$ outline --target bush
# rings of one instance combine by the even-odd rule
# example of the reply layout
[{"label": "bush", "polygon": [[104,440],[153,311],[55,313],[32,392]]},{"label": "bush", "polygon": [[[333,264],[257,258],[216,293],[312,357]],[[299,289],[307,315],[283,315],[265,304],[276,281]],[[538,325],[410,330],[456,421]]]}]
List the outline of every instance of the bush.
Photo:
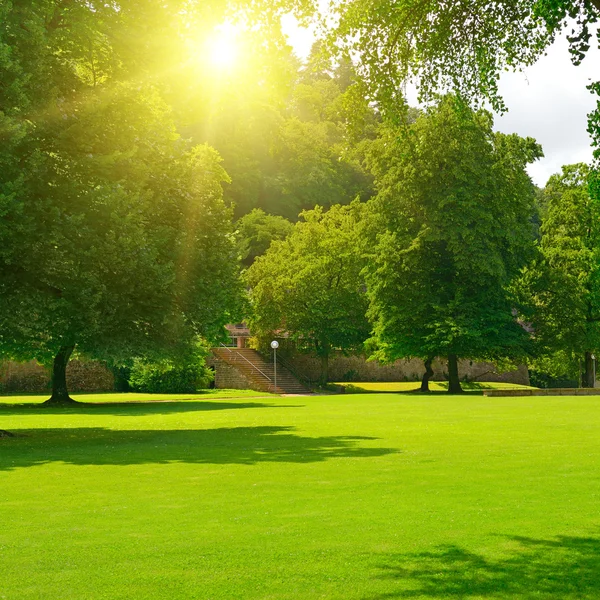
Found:
[{"label": "bush", "polygon": [[530,381],[530,385],[539,388],[575,388],[579,387],[579,383],[577,379],[571,378],[567,376],[561,377],[553,376],[543,372],[534,370],[529,370]]},{"label": "bush", "polygon": [[114,390],[117,392],[128,392],[132,391],[131,386],[129,381],[131,372],[131,367],[122,365],[108,365],[114,377]]},{"label": "bush", "polygon": [[579,385],[579,356],[563,351],[559,351],[552,354],[545,355],[538,358],[529,367],[530,383],[533,386],[543,388],[577,388]]},{"label": "bush", "polygon": [[357,381],[359,378],[359,372],[353,369],[350,369],[350,370],[344,373],[342,377],[342,381],[344,382],[348,382]]},{"label": "bush", "polygon": [[134,359],[129,378],[129,385],[133,391],[148,393],[194,393],[201,389],[207,389],[214,376],[212,371],[205,363],[205,354],[201,352],[196,352],[188,357],[176,361],[171,359],[154,360],[140,359]]}]

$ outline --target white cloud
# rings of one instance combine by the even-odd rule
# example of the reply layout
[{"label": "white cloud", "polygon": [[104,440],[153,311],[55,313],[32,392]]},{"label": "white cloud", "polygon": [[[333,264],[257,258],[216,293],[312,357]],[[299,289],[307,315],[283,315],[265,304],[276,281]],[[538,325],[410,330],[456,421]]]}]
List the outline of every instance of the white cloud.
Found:
[{"label": "white cloud", "polygon": [[600,52],[594,47],[578,68],[571,63],[566,36],[562,36],[535,65],[526,69],[523,73],[506,73],[501,78],[499,88],[509,110],[505,115],[496,117],[496,130],[533,137],[543,146],[545,157],[529,167],[530,174],[537,185],[543,186],[552,174],[560,171],[562,165],[591,161],[592,153],[587,127],[587,114],[596,106],[596,98],[585,87],[592,81],[600,79]]}]

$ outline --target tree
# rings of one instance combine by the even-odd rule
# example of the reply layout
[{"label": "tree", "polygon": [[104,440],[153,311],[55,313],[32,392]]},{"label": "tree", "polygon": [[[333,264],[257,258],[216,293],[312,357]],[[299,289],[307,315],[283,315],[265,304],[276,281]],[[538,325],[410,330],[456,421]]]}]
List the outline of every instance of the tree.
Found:
[{"label": "tree", "polygon": [[332,3],[330,9],[338,17],[337,25],[329,30],[328,49],[337,54],[349,54],[358,58],[360,72],[382,100],[395,98],[401,84],[410,79],[418,83],[422,97],[431,98],[437,89],[452,89],[464,96],[481,95],[491,101],[496,109],[504,106],[498,95],[498,75],[505,69],[516,69],[534,63],[562,30],[576,22],[569,38],[574,62],[580,62],[589,48],[592,35],[600,15],[600,0],[466,0],[422,2],[418,0],[377,0],[373,2],[350,0],[342,3]]},{"label": "tree", "polygon": [[118,361],[135,355],[172,354],[195,342],[198,336],[215,338],[237,308],[239,290],[230,212],[223,204],[221,182],[228,180],[213,149],[186,144],[175,131],[172,115],[156,86],[136,81],[134,75],[160,55],[140,49],[150,39],[141,37],[120,48],[121,36],[134,26],[132,12],[154,23],[154,6],[141,16],[133,5],[125,4],[117,11],[113,5],[51,2],[3,5],[4,19],[0,21],[0,59],[5,67],[0,88],[0,128],[4,142],[0,150],[0,351],[5,355],[53,362],[52,403],[69,403],[64,370],[73,351]]},{"label": "tree", "polygon": [[283,240],[293,230],[293,224],[285,218],[274,215],[270,215],[259,209],[253,209],[252,211],[238,220],[236,224],[237,228],[238,249],[242,262],[246,266],[250,266],[257,258],[265,253],[273,241],[278,240]]},{"label": "tree", "polygon": [[18,197],[18,213],[11,219],[28,251],[1,264],[0,296],[2,301],[0,342],[4,351],[14,356],[44,360],[54,355],[52,401],[67,402],[65,366],[75,347],[89,355],[122,359],[132,356],[174,351],[199,336],[214,338],[232,316],[238,291],[235,251],[230,233],[230,212],[224,207],[220,182],[226,177],[215,152],[205,147],[189,148],[179,142],[155,98],[141,98],[138,89],[117,99],[113,93],[110,105],[95,105],[92,99],[50,137],[35,140],[35,150],[23,162],[23,174]]},{"label": "tree", "polygon": [[[494,109],[502,111],[507,109],[499,93],[498,82],[502,71],[515,71],[536,62],[561,32],[570,29],[568,37],[572,61],[576,66],[584,59],[594,39],[600,44],[600,0],[436,0],[425,2],[421,0],[352,0],[340,2],[332,0],[322,20],[327,31],[325,47],[335,61],[349,55],[358,63],[356,69],[369,92],[369,98],[378,103],[380,109],[390,115],[402,113],[405,109],[402,91],[407,81],[416,83],[422,101],[432,101],[437,93],[453,91],[477,106],[484,100],[489,101]],[[600,159],[600,98],[595,109],[588,115],[588,131],[592,138],[596,159]],[[590,91],[600,97],[600,80],[587,85]],[[320,3],[312,1],[313,12],[319,15]],[[304,8],[306,3],[298,0],[297,4]]]},{"label": "tree", "polygon": [[528,272],[526,278],[534,307],[533,324],[537,338],[546,356],[556,354],[562,355],[563,365],[570,363],[583,364],[582,386],[594,387],[594,368],[592,354],[600,349],[600,204],[589,194],[590,170],[586,164],[576,164],[563,167],[561,174],[553,175],[549,180],[543,192],[546,214],[541,227],[540,257],[538,261]]},{"label": "tree", "polygon": [[249,320],[250,329],[259,337],[285,334],[297,342],[310,345],[321,361],[321,384],[326,383],[328,378],[328,362],[331,352],[336,349],[345,351],[359,349],[369,333],[369,326],[365,316],[367,304],[361,272],[363,264],[357,243],[364,206],[356,201],[347,206],[334,206],[325,212],[321,207],[301,213],[302,220],[295,224],[293,231],[283,241],[275,241],[263,256],[257,258],[253,265],[246,271],[245,278],[250,290],[251,314]]},{"label": "tree", "polygon": [[534,140],[493,133],[491,116],[486,112],[474,112],[453,96],[447,96],[435,107],[418,117],[412,125],[386,127],[371,149],[370,159],[379,193],[370,203],[379,235],[369,265],[367,280],[370,303],[369,315],[374,324],[374,334],[369,343],[376,348],[375,357],[385,361],[414,357],[428,361],[436,356],[448,356],[449,392],[461,391],[458,369],[458,358],[482,359],[519,358],[526,352],[529,336],[513,315],[515,306],[509,287],[531,253],[533,240],[532,219],[535,193],[524,166],[542,154]]},{"label": "tree", "polygon": [[[225,200],[234,207],[235,216],[239,218],[255,208],[296,221],[301,211],[311,209],[318,204],[325,207],[340,203],[348,203],[358,196],[366,200],[372,193],[370,178],[351,151],[357,142],[350,134],[348,97],[356,90],[348,90],[348,72],[330,74],[316,66],[302,69],[298,60],[291,56],[291,48],[268,54],[245,57],[243,64],[247,69],[239,69],[229,79],[216,77],[208,69],[202,78],[194,79],[185,95],[186,108],[178,111],[185,132],[197,142],[207,142],[218,150],[232,181],[225,189]],[[352,111],[369,110],[363,94],[360,100],[364,106],[359,108],[359,98],[354,98]],[[248,39],[248,48],[252,48],[256,40]],[[346,86],[347,92],[342,93],[342,86]]]}]

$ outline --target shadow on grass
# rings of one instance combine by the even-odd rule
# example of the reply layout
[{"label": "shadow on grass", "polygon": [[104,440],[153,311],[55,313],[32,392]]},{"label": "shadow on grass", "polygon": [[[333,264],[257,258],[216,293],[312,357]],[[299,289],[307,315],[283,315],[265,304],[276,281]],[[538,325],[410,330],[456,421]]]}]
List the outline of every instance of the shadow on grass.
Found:
[{"label": "shadow on grass", "polygon": [[77,465],[125,465],[154,463],[163,464],[175,462],[217,464],[240,464],[251,465],[262,462],[310,463],[323,461],[334,458],[371,458],[399,452],[390,448],[365,448],[358,445],[360,441],[378,439],[373,437],[353,436],[306,437],[295,434],[293,427],[257,426],[195,430],[116,430],[100,428],[76,428],[12,430],[16,437],[0,440],[0,470],[8,470],[54,462],[61,462]]},{"label": "shadow on grass", "polygon": [[100,415],[134,416],[188,412],[264,408],[301,408],[305,405],[293,404],[282,405],[254,402],[241,402],[197,401],[189,400],[187,401],[140,401],[80,403],[63,407],[54,407],[37,404],[0,404],[0,415],[20,415],[33,413],[47,415],[87,414]]},{"label": "shadow on grass", "polygon": [[398,598],[475,598],[538,600],[600,599],[600,539],[593,537],[581,537],[561,536],[551,539],[538,539],[517,536],[503,537],[511,548],[503,558],[491,558],[471,552],[456,546],[445,546],[434,552],[391,556],[379,568],[384,571],[383,578],[397,580],[400,590],[375,597],[370,600],[380,600]]}]

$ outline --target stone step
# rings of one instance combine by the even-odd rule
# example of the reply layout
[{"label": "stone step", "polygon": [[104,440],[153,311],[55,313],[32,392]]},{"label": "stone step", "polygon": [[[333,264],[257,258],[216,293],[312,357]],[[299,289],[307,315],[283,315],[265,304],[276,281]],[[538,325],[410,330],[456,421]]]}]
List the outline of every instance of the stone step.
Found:
[{"label": "stone step", "polygon": [[[213,353],[222,360],[233,366],[246,376],[252,383],[253,387],[262,391],[273,391],[275,372],[273,363],[265,361],[255,350],[246,348],[242,349],[221,347],[213,349]],[[281,365],[277,366],[277,393],[308,393],[307,389],[286,369]]]}]

